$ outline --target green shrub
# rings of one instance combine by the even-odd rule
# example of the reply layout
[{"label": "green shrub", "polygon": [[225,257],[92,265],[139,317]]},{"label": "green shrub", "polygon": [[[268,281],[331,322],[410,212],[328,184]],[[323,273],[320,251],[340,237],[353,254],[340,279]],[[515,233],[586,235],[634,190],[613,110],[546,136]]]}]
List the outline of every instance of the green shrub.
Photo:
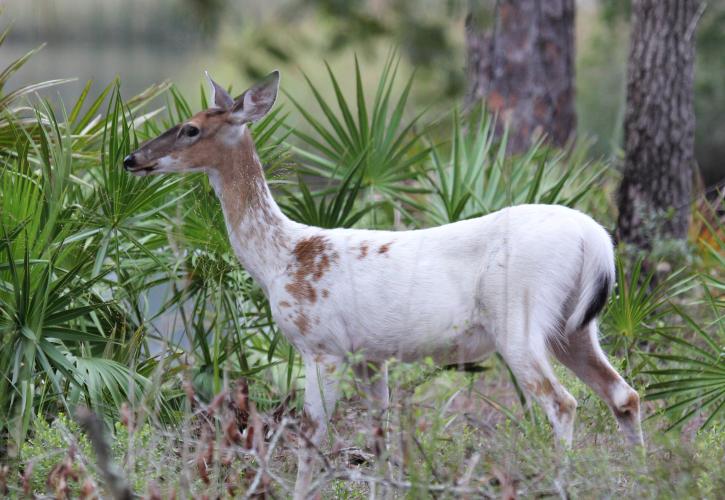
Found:
[{"label": "green shrub", "polygon": [[77,481],[69,481],[72,496],[77,498],[82,483],[87,475],[92,473],[95,457],[91,445],[86,436],[81,433],[77,424],[63,413],[59,413],[50,424],[41,416],[37,416],[33,422],[33,436],[21,447],[21,458],[25,471],[31,470],[30,481],[33,493],[40,494],[44,493],[51,487],[46,484],[54,468],[70,456],[73,467],[73,472],[78,475]]}]

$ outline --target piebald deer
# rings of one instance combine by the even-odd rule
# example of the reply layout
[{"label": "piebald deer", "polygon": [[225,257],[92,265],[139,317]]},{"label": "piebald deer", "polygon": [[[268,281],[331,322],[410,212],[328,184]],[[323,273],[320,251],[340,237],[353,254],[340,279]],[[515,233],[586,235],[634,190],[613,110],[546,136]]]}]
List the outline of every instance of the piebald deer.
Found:
[{"label": "piebald deer", "polygon": [[478,362],[496,350],[502,355],[526,393],[541,405],[552,425],[556,438],[566,446],[571,444],[577,402],[557,380],[548,359],[551,353],[607,402],[629,443],[643,445],[638,395],[611,366],[599,346],[596,317],[605,304],[614,281],[613,245],[606,231],[589,216],[562,206],[532,205],[515,206],[481,217],[428,229],[396,232],[353,229],[322,229],[293,222],[284,215],[270,194],[248,125],[267,114],[276,100],[280,75],[275,71],[235,99],[210,79],[213,106],[147,142],[123,160],[125,169],[136,175],[189,172],[206,172],[221,203],[231,243],[241,264],[259,284],[269,300],[276,324],[303,357],[306,374],[302,431],[308,438],[301,440],[295,498],[306,498],[317,463],[317,451],[338,398],[339,375],[354,352],[364,362],[353,367],[371,400],[383,411],[388,404],[386,360],[394,357],[408,362],[428,356],[443,364]]}]

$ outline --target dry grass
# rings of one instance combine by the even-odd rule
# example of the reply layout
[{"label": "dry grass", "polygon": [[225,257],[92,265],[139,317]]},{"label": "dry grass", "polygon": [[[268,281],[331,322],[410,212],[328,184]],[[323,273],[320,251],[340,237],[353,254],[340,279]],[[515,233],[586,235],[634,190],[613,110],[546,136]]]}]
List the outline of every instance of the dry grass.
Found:
[{"label": "dry grass", "polygon": [[[315,479],[323,498],[367,498],[373,489],[377,497],[440,498],[527,498],[557,496],[580,498],[625,497],[630,498],[715,497],[725,486],[720,467],[725,459],[723,429],[719,427],[693,441],[662,435],[656,424],[645,425],[648,444],[646,456],[624,448],[608,410],[587,389],[560,370],[560,375],[580,402],[574,449],[565,454],[552,445],[549,428],[538,408],[524,413],[503,368],[495,364],[481,376],[438,370],[426,363],[392,366],[392,406],[384,435],[388,451],[381,453],[370,446],[374,430],[364,402],[356,393],[352,379],[342,381],[347,397],[340,403],[332,422],[329,447],[319,451],[324,466]],[[187,384],[183,414],[179,426],[163,426],[147,408],[124,408],[113,440],[90,431],[91,443],[68,418],[45,430],[40,427],[24,452],[24,459],[0,470],[0,488],[12,497],[99,498],[114,492],[116,498],[124,498],[124,490],[148,498],[284,498],[291,494],[299,437],[296,406],[292,397],[273,411],[257,412],[245,384],[236,383],[207,404],[201,403]],[[110,463],[98,459],[98,441],[110,441]],[[43,434],[61,436],[53,450],[42,443]],[[80,419],[88,427],[88,415]]]}]

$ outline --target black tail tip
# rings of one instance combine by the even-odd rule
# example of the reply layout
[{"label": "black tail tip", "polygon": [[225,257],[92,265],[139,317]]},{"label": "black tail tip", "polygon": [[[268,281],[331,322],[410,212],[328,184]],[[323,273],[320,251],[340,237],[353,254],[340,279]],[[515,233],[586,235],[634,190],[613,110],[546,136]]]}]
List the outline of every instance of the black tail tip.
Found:
[{"label": "black tail tip", "polygon": [[607,274],[600,275],[596,293],[594,295],[587,309],[580,327],[582,328],[590,323],[603,309],[607,302],[611,285],[610,276]]}]

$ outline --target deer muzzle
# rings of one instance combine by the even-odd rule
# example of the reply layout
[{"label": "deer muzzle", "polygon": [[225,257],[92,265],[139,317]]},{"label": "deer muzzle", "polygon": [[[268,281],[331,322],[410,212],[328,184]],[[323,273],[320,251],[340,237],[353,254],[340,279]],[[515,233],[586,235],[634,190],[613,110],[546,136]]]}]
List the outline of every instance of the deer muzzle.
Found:
[{"label": "deer muzzle", "polygon": [[153,171],[157,164],[155,163],[149,165],[139,164],[135,154],[131,154],[124,158],[123,163],[124,168],[126,171],[136,175],[145,175]]}]

